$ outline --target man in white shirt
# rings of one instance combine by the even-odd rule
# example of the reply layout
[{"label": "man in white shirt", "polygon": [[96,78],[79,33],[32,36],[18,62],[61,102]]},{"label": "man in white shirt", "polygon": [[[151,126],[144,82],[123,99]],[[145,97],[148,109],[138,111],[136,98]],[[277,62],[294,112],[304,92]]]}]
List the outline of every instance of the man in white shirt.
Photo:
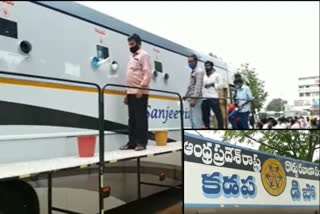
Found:
[{"label": "man in white shirt", "polygon": [[217,89],[221,88],[221,81],[218,73],[216,72],[215,71],[214,67],[214,63],[210,61],[206,61],[208,62],[205,62],[205,67],[206,73],[204,76],[203,88],[202,89],[204,99],[201,106],[202,110],[202,117],[205,128],[209,129],[210,127],[210,110],[212,109],[217,119],[219,129],[223,129],[223,120],[221,115],[218,96]]},{"label": "man in white shirt", "polygon": [[309,117],[306,117],[306,129],[310,129],[311,127],[311,125]]}]

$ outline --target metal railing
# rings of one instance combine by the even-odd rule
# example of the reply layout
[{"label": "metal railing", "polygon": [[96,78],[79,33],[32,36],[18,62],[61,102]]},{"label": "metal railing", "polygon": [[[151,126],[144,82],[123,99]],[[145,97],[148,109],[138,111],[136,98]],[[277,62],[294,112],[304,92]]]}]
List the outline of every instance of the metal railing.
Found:
[{"label": "metal railing", "polygon": [[[74,83],[72,84],[65,84],[69,86],[74,86],[73,84],[77,84],[88,85],[92,86],[97,89],[98,97],[98,110],[99,114],[98,117],[99,141],[99,161],[98,165],[99,183],[99,213],[104,213],[104,205],[103,201],[104,197],[103,188],[104,188],[103,184],[105,161],[104,148],[105,150],[104,127],[104,121],[105,117],[104,112],[104,92],[107,87],[113,87],[130,88],[146,90],[151,91],[176,95],[179,99],[180,105],[180,115],[181,137],[181,144],[183,145],[184,134],[183,131],[184,124],[183,113],[183,102],[182,98],[180,94],[176,92],[155,89],[134,87],[116,84],[105,84],[102,89],[98,84],[89,82],[64,79],[61,78],[47,77],[36,75],[17,73],[12,72],[0,71],[0,75],[5,75],[19,77],[25,77],[29,78],[45,80],[61,82],[70,83]],[[56,172],[57,170],[43,172],[48,174],[48,214],[51,214],[53,210],[65,213],[77,213],[75,212],[55,207],[52,206],[52,173]],[[139,198],[141,198],[140,187],[138,194]],[[183,165],[183,153],[181,153],[181,159]],[[140,169],[139,167],[138,175],[140,178]],[[143,183],[139,179],[139,185]],[[139,164],[140,166],[140,160],[138,157]],[[26,80],[24,79],[18,79],[21,80]],[[14,178],[8,178],[11,179],[16,179]]]},{"label": "metal railing", "polygon": [[[101,104],[103,107],[103,100],[100,99],[104,98],[101,95],[102,91],[100,86],[98,84],[89,82],[81,81],[70,80],[66,79],[50,77],[47,77],[36,75],[17,73],[12,72],[0,71],[0,74],[19,77],[25,77],[29,78],[46,80],[62,82],[70,83],[86,85],[94,86],[97,90],[98,96],[99,116],[99,120],[100,122],[101,114],[101,110],[104,110],[100,108]],[[53,207],[52,204],[52,172],[47,172],[48,174],[48,214],[51,214],[53,209],[54,210],[61,212],[70,213],[75,213],[70,211],[58,208]],[[100,127],[98,123],[99,131],[99,145],[103,145],[104,143],[104,136],[100,134],[103,133],[103,127]],[[100,199],[102,195],[100,187],[102,185],[99,181],[99,197]],[[103,204],[99,204],[99,209],[103,211]],[[103,167],[103,163],[101,166],[101,160],[100,162],[99,169]],[[99,154],[104,153],[104,150],[102,153],[100,149]]]},{"label": "metal railing", "polygon": [[[184,131],[183,133],[184,128],[183,107],[183,100],[180,94],[176,92],[169,91],[156,89],[146,88],[144,88],[129,86],[117,84],[106,84],[106,85],[102,87],[102,102],[104,105],[104,91],[105,91],[107,87],[111,87],[128,88],[137,89],[141,90],[157,92],[161,93],[170,94],[176,95],[179,99],[180,109],[180,121],[181,141],[181,148],[183,148],[184,136]],[[140,158],[137,158],[137,166],[138,194],[138,199],[141,199],[141,184],[144,184],[158,186],[160,185],[156,184],[145,182],[141,182],[141,178],[140,173],[141,175],[140,166]],[[103,120],[104,122],[104,106],[101,106],[102,110],[102,115],[100,123],[101,126],[104,127]],[[100,156],[100,161],[104,160],[104,154],[100,153],[101,157]],[[183,167],[183,152],[181,152],[181,157],[182,165]],[[100,144],[101,148],[100,148],[103,152],[104,148],[104,144]],[[163,186],[169,187],[173,187],[174,186],[162,185]],[[184,176],[182,172],[182,181]],[[103,162],[99,163],[102,164],[102,163]]]},{"label": "metal railing", "polygon": [[[231,101],[230,104],[234,104],[232,102],[233,100],[244,101],[251,101],[251,102],[254,100],[243,99],[239,99],[232,97],[225,97],[223,98],[219,97],[215,98],[211,97],[206,97],[200,96],[202,97],[192,96],[186,96],[182,98],[185,100],[188,99],[196,99],[200,100],[211,99],[215,99],[219,100],[219,105],[220,105],[220,101],[223,101],[222,104],[225,110],[227,110],[228,105],[227,107],[228,102],[226,101],[230,100]],[[225,126],[227,130],[228,128],[228,116],[227,113],[223,119],[224,121],[224,126]],[[221,115],[222,117],[224,116],[222,115]],[[218,107],[220,108],[220,106]]]}]

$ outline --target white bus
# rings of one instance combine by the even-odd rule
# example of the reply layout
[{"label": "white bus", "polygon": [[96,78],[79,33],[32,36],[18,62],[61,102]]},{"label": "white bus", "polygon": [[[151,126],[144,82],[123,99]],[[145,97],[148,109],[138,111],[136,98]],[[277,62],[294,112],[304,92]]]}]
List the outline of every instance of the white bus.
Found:
[{"label": "white bus", "polygon": [[[77,143],[78,136],[99,135],[98,128],[99,107],[97,86],[102,87],[107,84],[125,85],[126,66],[130,55],[127,44],[127,37],[135,32],[143,39],[143,49],[147,51],[152,59],[153,69],[152,89],[160,89],[184,95],[189,78],[190,70],[187,65],[187,58],[192,54],[198,54],[200,66],[204,68],[204,61],[209,60],[214,62],[216,71],[220,73],[223,80],[225,89],[230,97],[229,84],[234,76],[226,64],[213,57],[201,54],[195,51],[91,9],[73,2],[30,2],[0,1],[0,175],[0,214],[12,214],[16,209],[18,213],[38,214],[38,197],[33,188],[25,182],[23,178],[29,178],[39,174],[64,169],[86,166],[100,162],[98,157],[84,159],[78,158]],[[108,87],[104,92],[104,117],[105,161],[141,157],[136,153],[127,156],[115,151],[127,142],[127,107],[123,104],[124,88],[118,87]],[[147,149],[145,156],[181,150],[180,106],[178,97],[167,93],[151,92],[148,110],[150,114],[149,121],[150,141],[153,141],[153,132],[159,130],[168,130],[170,144],[164,148]],[[176,158],[181,156],[181,151],[164,161],[167,164],[181,167],[181,161]],[[190,127],[188,107],[185,103],[183,116],[186,127]],[[101,64],[96,67],[92,66],[92,60],[98,58]],[[110,153],[119,155],[111,160]],[[100,144],[96,143],[96,153]],[[80,84],[79,81],[93,84]]]}]

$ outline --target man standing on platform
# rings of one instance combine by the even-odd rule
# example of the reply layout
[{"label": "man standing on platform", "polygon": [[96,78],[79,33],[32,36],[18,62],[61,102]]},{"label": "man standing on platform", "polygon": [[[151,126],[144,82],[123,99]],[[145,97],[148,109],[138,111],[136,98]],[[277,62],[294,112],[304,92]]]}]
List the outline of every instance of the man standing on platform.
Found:
[{"label": "man standing on platform", "polygon": [[191,70],[190,78],[189,83],[185,97],[186,98],[188,99],[190,107],[190,119],[191,125],[193,129],[199,129],[201,128],[203,123],[202,118],[202,113],[201,108],[202,98],[201,100],[202,95],[202,91],[204,75],[204,71],[198,65],[198,57],[194,54],[188,57],[188,65]]},{"label": "man standing on platform", "polygon": [[[145,150],[148,142],[148,120],[147,116],[148,96],[148,90],[139,89],[131,88],[127,88],[126,92],[127,94],[123,102],[128,105],[129,121],[128,119],[129,131],[129,142],[125,145],[120,148],[122,150],[134,149],[137,151]],[[134,34],[128,38],[128,43],[131,53],[133,54],[130,58],[128,65],[126,78],[128,86],[142,88],[149,88],[151,77],[151,65],[150,56],[141,47],[141,39],[139,35]]]}]

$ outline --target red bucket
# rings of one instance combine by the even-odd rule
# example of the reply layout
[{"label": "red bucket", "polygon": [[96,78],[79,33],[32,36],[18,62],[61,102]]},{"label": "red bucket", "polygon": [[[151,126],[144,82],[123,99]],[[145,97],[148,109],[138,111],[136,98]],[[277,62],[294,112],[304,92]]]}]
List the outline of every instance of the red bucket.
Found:
[{"label": "red bucket", "polygon": [[96,136],[79,136],[78,138],[77,136],[78,146],[78,152],[80,157],[92,157],[94,156],[96,140]]}]

